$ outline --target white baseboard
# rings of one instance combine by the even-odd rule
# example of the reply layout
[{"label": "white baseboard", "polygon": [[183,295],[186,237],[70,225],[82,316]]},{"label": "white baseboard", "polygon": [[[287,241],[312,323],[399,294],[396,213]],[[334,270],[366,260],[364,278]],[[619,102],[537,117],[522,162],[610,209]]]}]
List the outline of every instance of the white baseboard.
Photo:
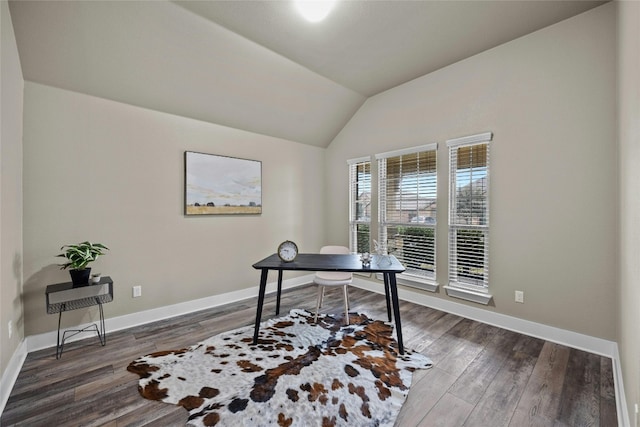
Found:
[{"label": "white baseboard", "polygon": [[[610,341],[549,326],[431,296],[399,286],[398,293],[401,299],[502,328],[611,358],[613,362],[617,412],[620,427],[630,427],[626,406],[617,343]],[[258,286],[223,294],[112,318],[105,320],[106,328],[109,333],[116,331],[242,300],[256,297],[258,293]],[[12,357],[9,364],[2,377],[2,386],[0,390],[0,414],[4,409],[8,398],[26,357],[29,352],[56,346],[57,330],[32,336],[24,339]],[[354,276],[353,286],[378,293],[383,294],[384,290],[380,284]],[[306,275],[283,281],[283,290],[310,283],[314,275]],[[276,292],[276,283],[270,281],[267,285],[267,293]]]},{"label": "white baseboard", "polygon": [[[618,344],[614,342],[534,322],[486,310],[431,296],[402,287],[398,287],[398,297],[401,299],[463,317],[555,343],[607,357],[612,359],[618,421],[620,427],[630,427],[623,384],[621,366],[619,361]],[[375,282],[354,276],[353,286],[377,293],[384,294],[384,286]]]},{"label": "white baseboard", "polygon": [[[105,319],[105,327],[108,333],[173,317],[223,305],[258,296],[259,286],[241,290],[157,308],[112,318]],[[0,389],[0,415],[4,410],[5,406],[28,353],[39,350],[55,347],[57,342],[57,331],[28,336],[24,339],[14,353],[2,377]],[[313,275],[309,274],[290,279],[283,280],[282,289],[288,289],[307,284],[313,281]],[[268,282],[266,290],[268,294],[276,292],[278,282]],[[86,334],[79,334],[67,342],[71,342],[86,338]],[[89,324],[79,325],[79,329],[89,326]]]},{"label": "white baseboard", "polygon": [[[256,286],[236,291],[184,302],[116,317],[105,319],[105,328],[109,333],[186,314],[256,297],[260,286]],[[28,352],[35,351],[56,346],[57,338],[57,330],[30,336],[26,339]],[[313,279],[313,275],[305,275],[294,278],[283,280],[282,288],[287,289],[310,283]],[[277,289],[277,282],[269,282],[266,289],[266,293],[274,293]],[[71,342],[86,338],[87,334],[80,334],[66,342]],[[90,325],[89,324],[79,325],[78,330]]]},{"label": "white baseboard", "polygon": [[0,383],[0,415],[3,412],[13,387],[28,353],[26,341],[27,340],[23,339],[12,356],[7,367],[2,376]]},{"label": "white baseboard", "polygon": [[[527,335],[608,357],[613,357],[617,344],[614,342],[581,334],[494,312],[427,295],[404,287],[398,287],[399,299],[408,301],[456,315]],[[354,277],[353,286],[382,294],[384,290],[383,286],[374,282]]]},{"label": "white baseboard", "polygon": [[620,427],[631,427],[629,414],[627,408],[627,404],[624,389],[623,378],[617,345],[616,345],[614,357],[612,358],[613,364],[614,387],[616,398],[616,409]]}]

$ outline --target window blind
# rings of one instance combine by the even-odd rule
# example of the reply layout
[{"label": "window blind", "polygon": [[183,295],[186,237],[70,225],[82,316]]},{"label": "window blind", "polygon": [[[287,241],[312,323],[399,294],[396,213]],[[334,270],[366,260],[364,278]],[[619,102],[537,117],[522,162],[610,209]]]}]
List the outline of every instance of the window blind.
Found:
[{"label": "window blind", "polygon": [[369,156],[362,158],[349,160],[349,197],[350,247],[351,251],[362,253],[371,251],[370,246],[371,200],[371,160]]},{"label": "window blind", "polygon": [[382,246],[387,252],[396,256],[406,269],[405,275],[435,279],[436,261],[435,247],[437,215],[437,144],[430,144],[421,147],[375,155],[378,162],[379,188],[379,235]]},{"label": "window blind", "polygon": [[449,228],[449,285],[468,286],[482,290],[487,290],[488,286],[489,269],[488,264],[489,244],[489,144],[492,138],[491,132],[448,141],[450,165]]}]

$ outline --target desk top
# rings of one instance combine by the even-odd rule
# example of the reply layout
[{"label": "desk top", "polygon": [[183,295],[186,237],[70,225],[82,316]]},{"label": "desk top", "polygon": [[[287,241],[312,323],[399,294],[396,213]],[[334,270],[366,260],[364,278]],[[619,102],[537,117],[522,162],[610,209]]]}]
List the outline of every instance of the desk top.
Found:
[{"label": "desk top", "polygon": [[392,255],[384,256],[378,255],[374,255],[369,267],[363,267],[359,254],[308,254],[300,253],[293,262],[283,262],[276,253],[254,264],[252,268],[259,269],[284,270],[317,271],[365,272],[370,273],[400,273],[405,271],[405,267]]}]

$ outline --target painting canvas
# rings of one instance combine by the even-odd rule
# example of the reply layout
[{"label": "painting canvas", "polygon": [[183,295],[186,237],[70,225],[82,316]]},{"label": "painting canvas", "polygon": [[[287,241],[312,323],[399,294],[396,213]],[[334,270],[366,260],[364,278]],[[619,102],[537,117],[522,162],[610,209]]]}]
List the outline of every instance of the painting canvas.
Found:
[{"label": "painting canvas", "polygon": [[186,151],[185,156],[185,215],[217,215],[262,214],[261,181],[261,162],[259,161]]}]

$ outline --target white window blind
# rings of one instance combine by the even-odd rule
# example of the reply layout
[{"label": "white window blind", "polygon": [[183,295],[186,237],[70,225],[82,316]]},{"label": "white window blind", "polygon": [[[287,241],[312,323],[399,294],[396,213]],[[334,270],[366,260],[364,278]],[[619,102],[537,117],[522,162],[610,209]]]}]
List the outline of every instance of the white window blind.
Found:
[{"label": "white window blind", "polygon": [[349,196],[350,245],[351,251],[361,253],[370,252],[371,198],[371,157],[365,157],[363,158],[348,160],[349,168]]},{"label": "white window blind", "polygon": [[378,163],[379,187],[379,236],[381,245],[387,252],[396,256],[406,269],[404,275],[435,280],[436,262],[435,243],[436,239],[437,207],[437,143],[423,146],[376,155]]},{"label": "white window blind", "polygon": [[492,138],[491,132],[447,141],[450,163],[449,232],[449,281],[451,286],[459,286],[484,291],[488,291],[489,261],[489,145]]}]

